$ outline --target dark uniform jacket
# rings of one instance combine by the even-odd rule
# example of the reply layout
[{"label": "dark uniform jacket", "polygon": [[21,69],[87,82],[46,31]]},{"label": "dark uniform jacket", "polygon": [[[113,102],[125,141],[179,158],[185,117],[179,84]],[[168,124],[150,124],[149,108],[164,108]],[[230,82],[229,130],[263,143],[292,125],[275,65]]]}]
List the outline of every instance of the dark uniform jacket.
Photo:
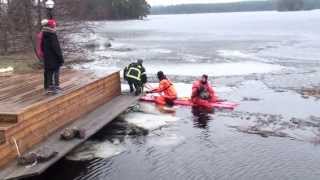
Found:
[{"label": "dark uniform jacket", "polygon": [[124,70],[124,79],[127,80],[131,79],[139,81],[143,84],[147,83],[147,77],[145,69],[141,64],[135,63],[131,63],[131,64],[127,66]]},{"label": "dark uniform jacket", "polygon": [[55,30],[47,27],[46,26],[43,30],[42,51],[43,49],[44,65],[45,69],[52,70],[56,70],[60,68],[63,65],[64,61],[64,60],[61,49],[58,39],[57,35],[55,32]]}]

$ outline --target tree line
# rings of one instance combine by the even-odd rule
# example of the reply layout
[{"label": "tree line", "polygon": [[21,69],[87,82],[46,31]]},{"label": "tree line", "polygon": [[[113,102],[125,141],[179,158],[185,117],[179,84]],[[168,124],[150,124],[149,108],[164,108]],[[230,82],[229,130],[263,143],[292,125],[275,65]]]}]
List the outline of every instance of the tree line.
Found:
[{"label": "tree line", "polygon": [[147,16],[150,12],[150,5],[145,1],[147,0],[86,0],[84,4],[83,5],[83,13],[85,14],[84,19],[96,20],[113,19],[141,19]]},{"label": "tree line", "polygon": [[[59,34],[62,44],[66,51],[74,51],[76,47],[70,40],[70,34],[90,29],[85,24],[88,20],[124,19],[140,19],[148,15],[150,7],[145,0],[55,0],[56,4],[53,13],[56,20],[57,18],[59,29]],[[47,18],[47,11],[44,4],[45,0],[0,0],[0,55],[3,55],[15,53],[21,53],[35,49],[34,46],[36,32],[40,30],[40,23],[43,18]]]},{"label": "tree line", "polygon": [[151,14],[174,14],[197,13],[205,13],[226,12],[234,12],[257,11],[268,11],[272,10],[283,11],[292,11],[303,10],[320,9],[320,0],[270,0],[268,1],[253,1],[228,3],[212,4],[186,4],[170,6],[164,6],[152,7]]},{"label": "tree line", "polygon": [[277,0],[276,3],[276,7],[278,11],[291,11],[308,10],[316,9],[320,8],[320,1],[318,0]]}]

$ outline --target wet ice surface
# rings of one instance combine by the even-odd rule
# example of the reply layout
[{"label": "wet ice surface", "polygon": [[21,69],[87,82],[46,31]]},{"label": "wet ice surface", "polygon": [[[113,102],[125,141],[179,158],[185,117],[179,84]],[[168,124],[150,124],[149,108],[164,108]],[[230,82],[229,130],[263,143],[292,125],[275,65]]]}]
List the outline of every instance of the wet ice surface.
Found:
[{"label": "wet ice surface", "polygon": [[[314,97],[301,97],[300,89],[320,86],[319,23],[319,11],[280,13],[276,12],[246,13],[232,13],[187,15],[189,23],[185,23],[185,15],[169,16],[156,16],[144,21],[132,21],[98,22],[96,41],[97,47],[89,52],[89,56],[96,61],[77,65],[76,69],[91,69],[102,74],[110,68],[121,68],[138,58],[143,58],[152,86],[158,86],[155,76],[156,70],[163,70],[169,74],[169,78],[174,81],[180,97],[188,97],[191,92],[191,85],[197,76],[206,73],[211,74],[210,80],[220,98],[241,103],[235,111],[217,111],[212,115],[186,107],[179,107],[175,114],[163,114],[153,104],[141,103],[137,111],[125,114],[106,127],[89,141],[89,147],[95,147],[102,143],[102,148],[88,148],[87,143],[82,146],[85,150],[78,153],[78,159],[82,156],[95,158],[85,161],[77,161],[62,160],[41,179],[140,179],[246,179],[283,179],[298,180],[303,179],[318,180],[320,176],[320,145],[320,100]],[[103,46],[107,41],[111,41],[112,48]],[[123,89],[128,89],[127,84],[122,84]]]},{"label": "wet ice surface", "polygon": [[[131,126],[119,119],[109,125],[93,138],[94,143],[100,142],[105,147],[96,151],[86,151],[77,155],[85,155],[89,152],[98,155],[106,151],[108,156],[102,156],[86,161],[70,161],[66,160],[60,161],[53,171],[63,174],[65,179],[116,179],[216,179],[299,179],[307,177],[311,179],[318,179],[319,173],[319,146],[315,146],[301,137],[281,136],[281,137],[265,134],[244,133],[246,125],[255,125],[258,115],[262,118],[272,116],[272,114],[261,114],[238,111],[232,112],[217,112],[213,114],[197,114],[189,108],[179,108],[176,113],[177,120],[162,128],[150,131],[146,134],[130,134],[123,132]],[[124,116],[130,119],[138,116],[142,119],[153,117],[167,117],[167,114],[161,114],[147,104],[142,104],[140,109],[146,116],[134,112]],[[291,131],[297,133],[299,120],[291,125],[280,125],[290,131],[280,131],[290,135]],[[124,151],[119,154],[116,147],[123,147]],[[313,127],[308,124],[299,123],[301,127]],[[51,174],[48,179],[53,179],[60,176]],[[273,127],[266,123],[269,128],[263,130],[268,132]],[[275,122],[281,123],[281,118],[277,116]],[[311,131],[304,129],[303,136]],[[69,168],[64,166],[70,164]],[[239,125],[238,129],[233,128]]]},{"label": "wet ice surface", "polygon": [[[218,111],[208,114],[204,112],[199,112],[187,107],[179,107],[175,115],[160,113],[156,106],[149,103],[142,103],[106,127],[87,144],[82,145],[90,148],[75,154],[78,159],[66,160],[61,161],[56,168],[72,163],[75,170],[71,172],[66,169],[58,169],[63,174],[70,179],[119,179],[246,179],[296,179],[307,178],[316,180],[320,175],[318,170],[320,158],[319,154],[320,132],[320,115],[317,110],[305,111],[302,106],[319,107],[319,102],[312,98],[305,99],[293,91],[280,92],[270,89],[261,82],[251,80],[242,82],[239,86],[231,88],[223,88],[219,89],[219,95],[233,101],[241,102],[239,108],[234,111]],[[284,105],[295,103],[303,109],[298,111],[293,111]],[[178,88],[190,87],[190,84],[179,83]],[[269,107],[270,102],[275,104],[281,100],[279,107]],[[92,148],[98,145],[104,148]],[[88,155],[96,158],[87,159]],[[247,98],[255,101],[243,100]],[[148,130],[145,133],[141,128]]]},{"label": "wet ice surface", "polygon": [[[307,117],[311,115],[320,116],[320,111],[317,110],[320,106],[320,101],[318,101],[314,98],[306,99],[303,98],[298,94],[294,91],[278,92],[265,86],[261,81],[245,81],[236,89],[232,95],[229,95],[228,99],[238,102],[241,102],[241,104],[237,110],[243,111],[247,111],[251,112],[273,114],[278,114],[295,117],[303,118]],[[261,101],[242,101],[243,97],[257,98]]]},{"label": "wet ice surface", "polygon": [[277,65],[273,65],[264,63],[252,62],[236,62],[238,63],[234,63],[204,64],[197,63],[193,64],[189,64],[185,63],[181,64],[156,64],[148,66],[148,72],[152,74],[156,74],[159,70],[165,70],[166,74],[170,75],[189,76],[193,76],[198,77],[202,75],[202,74],[206,74],[210,76],[224,76],[245,75],[258,73],[262,73],[275,72],[280,70],[284,67]]}]

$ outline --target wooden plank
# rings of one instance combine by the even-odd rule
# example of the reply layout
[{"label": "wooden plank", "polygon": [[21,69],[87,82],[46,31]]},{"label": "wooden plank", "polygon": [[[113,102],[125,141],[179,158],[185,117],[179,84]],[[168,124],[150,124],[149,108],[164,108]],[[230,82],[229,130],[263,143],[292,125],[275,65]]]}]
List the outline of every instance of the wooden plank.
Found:
[{"label": "wooden plank", "polygon": [[54,151],[59,152],[59,155],[53,159],[45,163],[38,164],[31,168],[26,168],[21,166],[17,166],[16,163],[12,163],[8,168],[0,172],[0,177],[6,180],[17,179],[25,178],[41,174],[42,173],[53,164],[66,155],[66,154],[89,138],[124,111],[131,105],[137,101],[140,98],[138,97],[124,95],[120,95],[109,102],[98,108],[94,111],[90,113],[82,118],[74,122],[68,126],[69,128],[76,127],[86,128],[86,135],[87,135],[85,139],[77,139],[70,141],[63,141],[59,140],[60,135],[63,130],[59,130],[51,136],[43,143],[34,148],[33,151],[37,151],[43,147],[48,147]]},{"label": "wooden plank", "polygon": [[[63,92],[60,94],[55,96],[51,96],[47,98],[47,99],[37,103],[31,105],[22,110],[23,112],[23,119],[27,119],[36,114],[41,113],[44,111],[64,102],[66,100],[73,99],[73,98],[78,96],[79,97],[85,92],[87,92],[84,89],[90,88],[90,90],[96,89],[91,87],[95,85],[95,83],[96,83],[100,81],[101,80],[96,80],[98,81],[91,82],[82,86],[71,92]],[[109,75],[108,77],[107,75],[106,79],[110,79]],[[44,104],[44,103],[46,103],[45,107]]]},{"label": "wooden plank", "polygon": [[[41,112],[29,117],[15,126],[12,126],[10,131],[6,132],[7,136],[12,136],[14,135],[17,140],[24,137],[26,133],[27,135],[33,129],[42,128],[42,126],[48,124],[52,126],[51,129],[56,129],[57,124],[52,124],[51,121],[56,121],[54,120],[59,119],[64,122],[68,122],[70,120],[65,117],[71,114],[69,111],[78,113],[79,115],[84,114],[101,104],[105,103],[113,97],[120,95],[120,89],[114,89],[118,91],[113,91],[114,87],[106,90],[100,90],[96,92],[93,91],[94,94],[90,93],[86,93],[79,95],[80,99],[78,98],[71,99],[67,102],[63,102],[58,104],[54,104],[57,106],[52,106],[51,108]],[[103,92],[104,94],[100,94]],[[71,115],[74,116],[76,115]]]},{"label": "wooden plank", "polygon": [[[34,95],[33,97],[38,98],[44,97],[44,99],[38,100],[34,103],[31,101],[26,102],[32,104],[25,104],[21,101],[17,102],[13,101],[9,102],[15,107],[19,106],[20,110],[15,112],[6,112],[6,114],[2,110],[9,109],[11,108],[2,108],[0,114],[6,115],[12,113],[12,114],[17,116],[18,124],[11,123],[0,122],[0,145],[3,140],[9,140],[13,137],[17,138],[18,143],[21,143],[20,151],[24,152],[47,138],[50,134],[55,132],[57,129],[66,125],[86,114],[102,104],[110,100],[121,93],[120,85],[119,72],[114,72],[99,79],[96,77],[90,79],[86,77],[83,82],[76,86],[71,84],[80,81],[76,78],[72,81],[68,81],[72,86],[69,90],[64,92],[57,96]],[[12,147],[2,146],[0,147],[5,149],[0,149],[0,158],[1,160],[0,167],[4,165],[9,161],[13,160],[16,153],[12,151]],[[22,96],[16,95],[15,97],[26,99]],[[88,92],[87,86],[91,87]],[[1,132],[5,135],[1,137]],[[4,101],[0,101],[1,104]]]},{"label": "wooden plank", "polygon": [[[9,78],[2,79],[0,83],[0,113],[9,111],[10,112],[21,112],[21,109],[28,107],[37,103],[45,101],[51,98],[53,96],[47,96],[43,90],[43,73],[40,71],[35,73],[20,75],[15,75]],[[61,75],[61,86],[64,90],[63,93],[67,92],[71,92],[78,89],[100,79],[105,80],[105,78],[113,78],[119,71],[111,71],[103,75],[97,76],[93,72],[87,71],[77,71],[73,70],[63,69]]]},{"label": "wooden plank", "polygon": [[18,122],[18,116],[17,114],[9,113],[1,113],[0,116],[0,122],[7,122],[14,123]]}]

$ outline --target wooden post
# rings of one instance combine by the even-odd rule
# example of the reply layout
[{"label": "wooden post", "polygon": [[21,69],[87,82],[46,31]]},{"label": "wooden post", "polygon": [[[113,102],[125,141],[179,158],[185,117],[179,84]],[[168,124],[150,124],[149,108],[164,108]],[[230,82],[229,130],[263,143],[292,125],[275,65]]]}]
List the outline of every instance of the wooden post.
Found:
[{"label": "wooden post", "polygon": [[21,157],[21,153],[19,147],[15,138],[13,136],[12,139],[14,143],[17,153],[18,157]]}]

